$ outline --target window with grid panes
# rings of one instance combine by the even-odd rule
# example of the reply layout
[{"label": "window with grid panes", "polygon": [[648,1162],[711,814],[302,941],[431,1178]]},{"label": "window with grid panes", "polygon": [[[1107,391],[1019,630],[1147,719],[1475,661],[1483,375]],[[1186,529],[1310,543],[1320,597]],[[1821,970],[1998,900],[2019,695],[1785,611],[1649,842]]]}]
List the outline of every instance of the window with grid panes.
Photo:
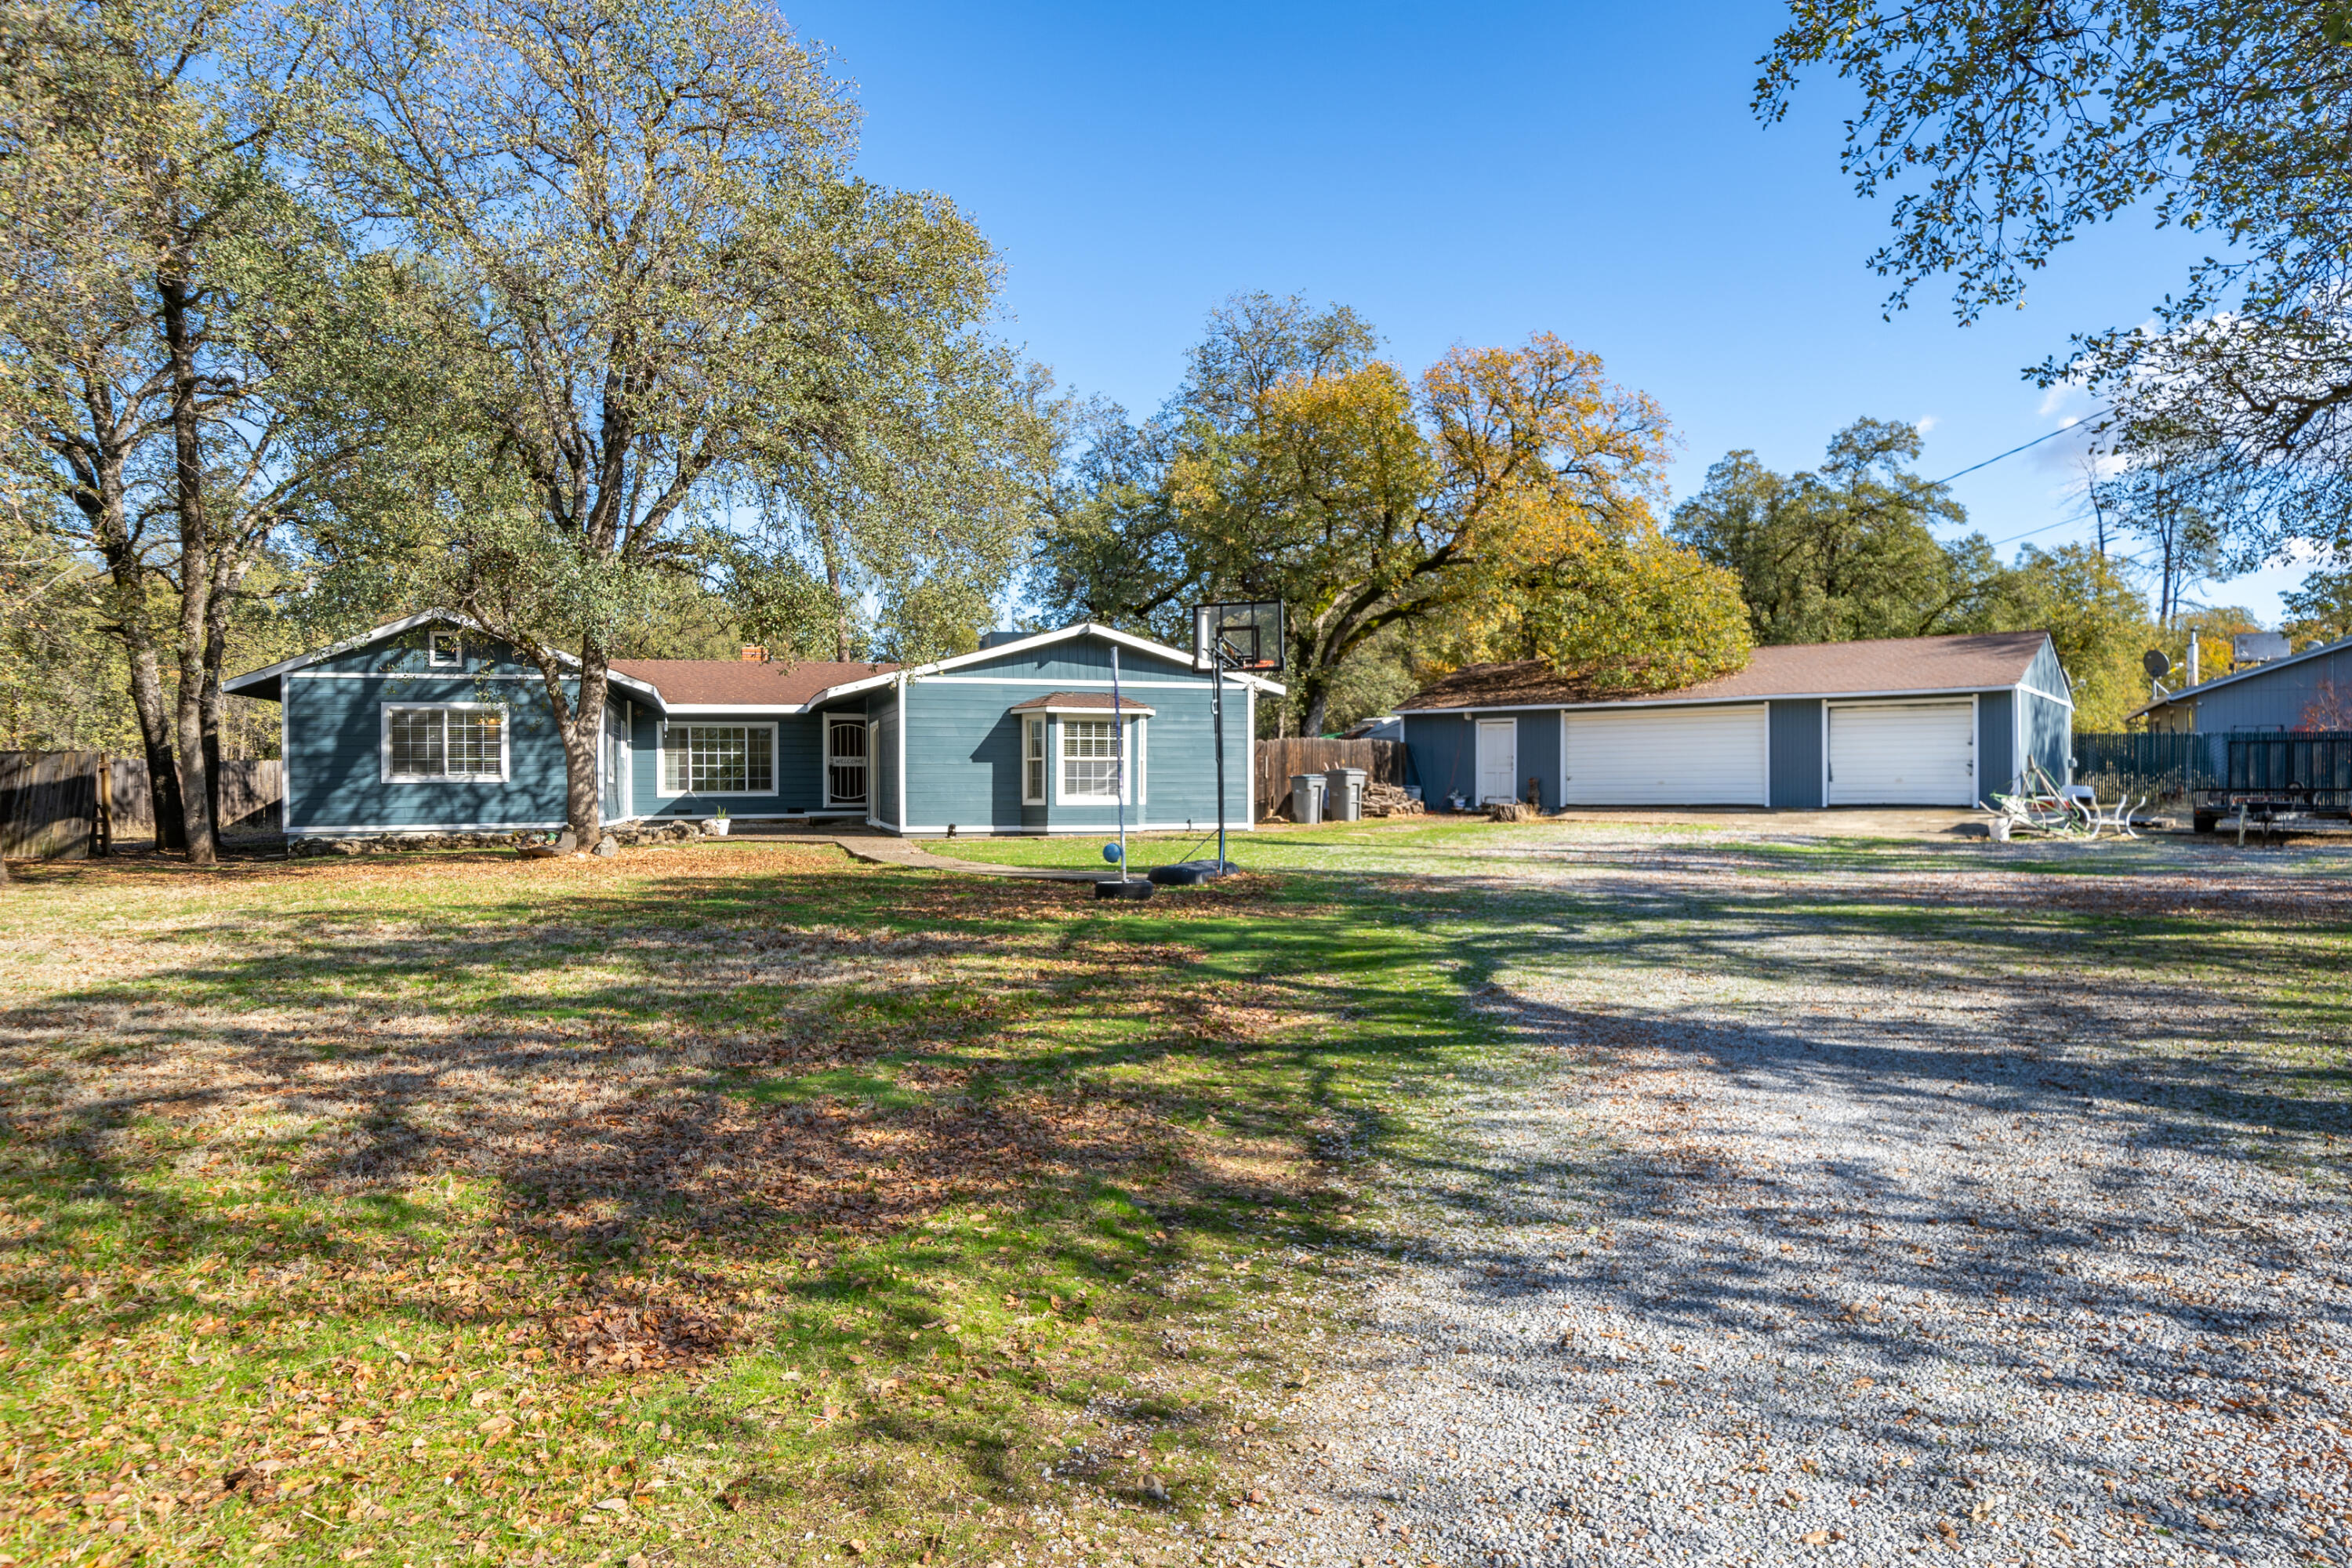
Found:
[{"label": "window with grid panes", "polygon": [[391,707],[385,721],[386,772],[394,780],[427,780],[444,778],[501,778],[505,772],[503,710],[488,708],[436,705]]},{"label": "window with grid panes", "polygon": [[1061,793],[1065,800],[1115,800],[1118,763],[1112,722],[1064,719],[1061,723],[1063,774]]},{"label": "window with grid panes", "polygon": [[667,795],[774,794],[773,727],[765,725],[673,725],[666,729],[663,748],[663,792]]},{"label": "window with grid panes", "polygon": [[1024,720],[1024,804],[1041,805],[1045,804],[1048,763],[1047,744],[1047,721],[1041,716]]}]

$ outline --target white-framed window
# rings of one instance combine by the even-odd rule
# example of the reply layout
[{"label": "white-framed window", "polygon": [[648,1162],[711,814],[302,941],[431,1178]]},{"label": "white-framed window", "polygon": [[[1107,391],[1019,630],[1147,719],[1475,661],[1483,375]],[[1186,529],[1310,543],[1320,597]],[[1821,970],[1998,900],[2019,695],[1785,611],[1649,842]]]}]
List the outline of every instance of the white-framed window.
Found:
[{"label": "white-framed window", "polygon": [[672,723],[663,726],[660,763],[661,792],[666,795],[775,795],[775,724]]},{"label": "white-framed window", "polygon": [[431,629],[427,636],[427,663],[430,668],[463,668],[463,640],[461,632],[454,629]]},{"label": "white-framed window", "polygon": [[381,770],[383,782],[420,783],[456,780],[505,781],[509,776],[508,726],[505,705],[487,703],[384,703],[381,710]]},{"label": "white-framed window", "polygon": [[1041,805],[1046,803],[1047,772],[1049,760],[1047,747],[1047,720],[1042,715],[1031,715],[1023,719],[1023,804]]},{"label": "white-framed window", "polygon": [[[1116,787],[1119,766],[1112,721],[1064,717],[1060,721],[1058,804],[1115,805],[1119,801]],[[1140,720],[1129,720],[1126,796],[1130,803],[1136,799],[1139,755],[1134,745]]]},{"label": "white-framed window", "polygon": [[828,716],[825,721],[825,784],[827,806],[858,806],[867,804],[870,769],[866,725],[863,714]]}]

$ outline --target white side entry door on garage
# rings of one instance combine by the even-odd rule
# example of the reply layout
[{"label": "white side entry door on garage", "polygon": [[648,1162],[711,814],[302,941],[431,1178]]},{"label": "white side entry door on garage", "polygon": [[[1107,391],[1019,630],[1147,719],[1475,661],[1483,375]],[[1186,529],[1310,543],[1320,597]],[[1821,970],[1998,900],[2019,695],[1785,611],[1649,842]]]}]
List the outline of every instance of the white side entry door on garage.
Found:
[{"label": "white side entry door on garage", "polygon": [[1566,710],[1563,715],[1564,801],[1572,805],[1765,805],[1769,802],[1769,741],[1766,707],[1756,704],[1739,707],[1623,710]]},{"label": "white side entry door on garage", "polygon": [[1976,766],[1976,710],[1973,699],[1951,700],[1828,706],[1827,803],[1832,805],[1970,805],[1979,793]]},{"label": "white side entry door on garage", "polygon": [[1476,768],[1477,792],[1475,804],[1518,799],[1517,744],[1517,719],[1478,720],[1476,726]]}]

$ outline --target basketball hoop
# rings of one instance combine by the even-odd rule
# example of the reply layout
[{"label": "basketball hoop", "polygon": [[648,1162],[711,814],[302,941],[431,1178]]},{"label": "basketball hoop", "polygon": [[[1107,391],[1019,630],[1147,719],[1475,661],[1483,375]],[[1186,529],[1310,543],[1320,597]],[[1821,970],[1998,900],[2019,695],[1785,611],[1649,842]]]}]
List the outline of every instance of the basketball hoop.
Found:
[{"label": "basketball hoop", "polygon": [[1256,601],[1202,604],[1193,607],[1193,668],[1203,673],[1217,669],[1265,674],[1279,673],[1284,664],[1284,618],[1281,602]]}]

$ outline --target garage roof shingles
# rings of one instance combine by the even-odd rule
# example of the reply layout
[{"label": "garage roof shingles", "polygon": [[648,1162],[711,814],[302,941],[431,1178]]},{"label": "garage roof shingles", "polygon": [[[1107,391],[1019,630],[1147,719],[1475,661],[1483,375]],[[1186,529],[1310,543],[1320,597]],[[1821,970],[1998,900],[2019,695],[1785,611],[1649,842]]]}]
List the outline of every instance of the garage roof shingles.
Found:
[{"label": "garage roof shingles", "polygon": [[613,659],[611,668],[654,687],[669,705],[798,708],[830,688],[897,669],[896,663],[816,661],[778,662],[721,659]]},{"label": "garage roof shingles", "polygon": [[2021,683],[2047,637],[2041,630],[1756,647],[1744,669],[1714,679],[1671,690],[1638,693],[1596,688],[1582,677],[1559,674],[1541,659],[1466,666],[1396,705],[1400,711],[1599,704],[1629,705],[1990,689]]}]

